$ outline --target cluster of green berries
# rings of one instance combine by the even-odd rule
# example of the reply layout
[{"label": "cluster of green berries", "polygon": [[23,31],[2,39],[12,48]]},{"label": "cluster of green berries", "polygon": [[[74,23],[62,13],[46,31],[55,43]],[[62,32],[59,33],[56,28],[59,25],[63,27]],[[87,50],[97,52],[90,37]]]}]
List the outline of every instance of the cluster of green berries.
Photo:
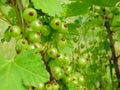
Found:
[{"label": "cluster of green berries", "polygon": [[49,67],[50,67],[52,74],[57,81],[61,81],[61,80],[63,81],[65,86],[68,87],[68,85],[72,83],[75,87],[75,90],[87,90],[85,86],[85,80],[86,80],[84,76],[85,75],[83,75],[77,70],[75,70],[77,69],[73,67],[77,66],[81,66],[79,67],[84,68],[87,66],[87,60],[83,58],[80,58],[75,61],[77,62],[72,61],[72,59],[70,55],[71,54],[61,53],[57,50],[58,49],[54,47],[49,49],[48,49],[47,53],[47,57],[49,57],[48,62]]},{"label": "cluster of green berries", "polygon": [[[66,23],[61,21],[59,18],[52,18],[49,23],[49,25],[44,25],[42,21],[37,18],[37,11],[35,9],[31,8],[28,8],[24,10],[23,15],[24,19],[26,22],[26,24],[24,30],[23,30],[17,25],[11,26],[9,30],[9,32],[11,36],[12,37],[16,38],[16,51],[19,52],[23,51],[24,50],[36,49],[38,52],[42,51],[43,46],[42,45],[41,37],[43,36],[46,37],[50,35],[51,35],[52,38],[54,36],[53,33],[56,33],[57,30],[57,33],[64,34],[68,33],[68,27]],[[58,42],[57,41],[58,45],[62,43],[64,44],[62,44],[63,46],[66,42],[66,39],[62,37],[61,37],[59,41]]]},{"label": "cluster of green berries", "polygon": [[[59,52],[58,47],[64,49],[67,43],[67,39],[64,36],[69,33],[68,30],[68,24],[62,21],[58,18],[51,18],[49,24],[44,24],[42,20],[38,19],[38,15],[36,10],[32,8],[26,8],[23,13],[23,17],[26,23],[24,29],[20,28],[20,26],[16,25],[11,26],[9,29],[10,36],[16,39],[16,51],[18,54],[25,50],[30,50],[34,49],[36,53],[41,53],[39,52],[46,51],[45,56],[47,60],[46,61],[48,65],[50,68],[51,72],[54,77],[56,81],[55,81],[51,83],[43,84],[45,83],[40,83],[38,87],[35,88],[35,90],[59,90],[61,89],[59,84],[56,82],[59,82],[61,80],[65,82],[65,86],[69,85],[69,83],[73,83],[76,87],[76,89],[74,90],[83,90],[85,89],[84,85],[85,79],[85,77],[74,69],[74,64],[69,54]],[[51,40],[57,44],[57,47],[55,47],[56,46],[52,45],[45,51],[43,47],[44,47],[43,43],[42,42],[41,37],[49,37],[49,36],[54,40]],[[77,60],[77,64],[84,66],[86,65],[86,61],[83,59],[79,59],[81,60]]]}]

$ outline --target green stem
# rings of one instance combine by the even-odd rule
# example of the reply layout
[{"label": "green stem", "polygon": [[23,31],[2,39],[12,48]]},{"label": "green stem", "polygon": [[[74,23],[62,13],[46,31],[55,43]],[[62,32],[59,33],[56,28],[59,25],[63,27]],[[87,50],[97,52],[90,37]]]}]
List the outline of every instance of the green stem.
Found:
[{"label": "green stem", "polygon": [[29,2],[29,0],[26,0],[26,4],[25,7],[28,8]]},{"label": "green stem", "polygon": [[22,1],[21,0],[17,0],[17,2],[16,2],[18,6],[18,11],[20,11],[20,21],[21,29],[24,30],[24,25],[23,12],[23,8]]},{"label": "green stem", "polygon": [[11,1],[11,6],[14,10],[16,14],[16,18],[17,22],[16,24],[20,25],[20,21],[19,23],[20,19],[19,12],[17,8],[16,1],[12,0]]}]

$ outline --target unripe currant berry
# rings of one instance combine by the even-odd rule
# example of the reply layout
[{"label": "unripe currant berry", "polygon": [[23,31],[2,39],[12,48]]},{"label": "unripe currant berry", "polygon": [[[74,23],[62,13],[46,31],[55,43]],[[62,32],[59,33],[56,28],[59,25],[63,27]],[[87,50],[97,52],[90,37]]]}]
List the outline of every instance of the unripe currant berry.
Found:
[{"label": "unripe currant berry", "polygon": [[86,66],[88,62],[87,61],[84,57],[80,57],[77,61],[79,66],[81,67],[85,67]]},{"label": "unripe currant berry", "polygon": [[66,46],[67,42],[67,40],[63,37],[61,38],[57,41],[57,43],[58,47],[63,48]]},{"label": "unripe currant berry", "polygon": [[70,74],[73,70],[72,66],[68,65],[64,66],[64,71],[66,74]]},{"label": "unripe currant berry", "polygon": [[32,20],[31,24],[30,24],[34,32],[38,32],[42,30],[43,28],[43,23],[39,20],[37,19],[33,21]]},{"label": "unripe currant berry", "polygon": [[56,60],[58,60],[61,66],[63,64],[64,60],[64,55],[62,53],[58,53],[56,57]]},{"label": "unripe currant berry", "polygon": [[9,30],[9,32],[12,37],[16,37],[21,34],[21,28],[20,30],[19,26],[15,25],[13,26],[11,26]]},{"label": "unripe currant berry", "polygon": [[33,30],[30,25],[29,23],[25,28],[24,35],[27,39],[29,35],[29,34],[33,32]]},{"label": "unripe currant berry", "polygon": [[49,83],[45,85],[45,90],[54,90],[52,88],[52,84],[49,84]]},{"label": "unripe currant berry", "polygon": [[60,27],[59,32],[64,34],[68,33],[68,27],[67,23],[64,23],[64,21],[61,25],[61,29]]},{"label": "unripe currant berry", "polygon": [[82,86],[85,82],[85,77],[83,75],[79,75],[78,79],[80,84],[82,84]]},{"label": "unripe currant berry", "polygon": [[30,33],[28,38],[30,42],[34,42],[32,43],[39,42],[41,39],[41,32],[33,32],[31,33]]},{"label": "unripe currant berry", "polygon": [[35,44],[34,42],[34,46],[36,50],[36,52],[41,52],[43,48],[42,44],[40,42],[36,42]]},{"label": "unripe currant berry", "polygon": [[50,25],[53,29],[58,31],[60,29],[61,25],[61,20],[58,18],[53,18],[50,23]]},{"label": "unripe currant berry", "polygon": [[41,31],[42,35],[44,36],[48,36],[51,32],[51,28],[49,27],[50,26],[44,25]]},{"label": "unripe currant berry", "polygon": [[64,54],[64,65],[68,65],[73,62],[72,61],[72,60],[68,54]]},{"label": "unripe currant berry", "polygon": [[56,79],[57,80],[61,79],[62,77],[63,79],[64,74],[63,70],[58,66],[54,66],[56,67],[52,67],[51,70],[53,75]]},{"label": "unripe currant berry", "polygon": [[35,49],[35,52],[41,52],[43,48],[42,44],[38,42],[30,44],[29,44],[27,49],[30,50]]},{"label": "unripe currant berry", "polygon": [[55,48],[51,48],[49,49],[48,49],[47,53],[49,57],[54,58],[56,57],[57,53],[57,49]]},{"label": "unripe currant berry", "polygon": [[45,88],[45,87],[44,83],[40,83],[38,87],[35,88],[35,90],[44,90]]},{"label": "unripe currant berry", "polygon": [[30,22],[36,19],[37,17],[37,13],[35,9],[31,8],[28,8],[24,10],[23,15],[23,16],[25,20]]},{"label": "unripe currant berry", "polygon": [[28,45],[28,43],[26,39],[19,39],[16,43],[16,49],[19,53],[20,52],[23,50],[27,49]]},{"label": "unripe currant berry", "polygon": [[59,90],[60,87],[59,86],[57,82],[53,82],[55,83],[52,83],[52,90]]}]

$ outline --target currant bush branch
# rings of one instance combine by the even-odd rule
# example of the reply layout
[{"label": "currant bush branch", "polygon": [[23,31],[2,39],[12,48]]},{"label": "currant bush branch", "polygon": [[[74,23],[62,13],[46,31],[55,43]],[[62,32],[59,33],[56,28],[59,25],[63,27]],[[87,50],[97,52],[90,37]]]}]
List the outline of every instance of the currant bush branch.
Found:
[{"label": "currant bush branch", "polygon": [[[112,59],[114,66],[116,75],[119,80],[120,80],[120,72],[118,63],[118,59],[116,55],[114,44],[113,37],[112,36],[112,32],[110,28],[110,22],[109,18],[106,18],[106,21],[104,25],[105,25],[107,31],[110,44],[110,48],[112,53]],[[119,86],[117,87],[120,87],[120,83],[119,81]]]},{"label": "currant bush branch", "polygon": [[47,70],[49,72],[50,76],[50,81],[55,80],[54,76],[53,76],[49,66],[48,65],[48,64],[45,59],[45,53],[43,52],[41,52],[42,60],[43,60]]}]

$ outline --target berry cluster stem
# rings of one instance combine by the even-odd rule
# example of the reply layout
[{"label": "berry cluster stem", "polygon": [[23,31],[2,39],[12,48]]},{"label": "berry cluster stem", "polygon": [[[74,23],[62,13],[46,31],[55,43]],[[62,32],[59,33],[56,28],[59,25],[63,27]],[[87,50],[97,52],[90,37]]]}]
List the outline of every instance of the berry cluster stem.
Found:
[{"label": "berry cluster stem", "polygon": [[17,0],[18,7],[18,11],[20,11],[20,23],[22,27],[20,28],[24,29],[24,25],[23,12],[23,8],[22,1],[21,0]]},{"label": "berry cluster stem", "polygon": [[45,59],[45,53],[43,52],[41,52],[42,59],[46,67],[46,68],[50,75],[50,81],[55,80],[54,76],[53,76],[49,66],[48,65],[48,64]]}]

